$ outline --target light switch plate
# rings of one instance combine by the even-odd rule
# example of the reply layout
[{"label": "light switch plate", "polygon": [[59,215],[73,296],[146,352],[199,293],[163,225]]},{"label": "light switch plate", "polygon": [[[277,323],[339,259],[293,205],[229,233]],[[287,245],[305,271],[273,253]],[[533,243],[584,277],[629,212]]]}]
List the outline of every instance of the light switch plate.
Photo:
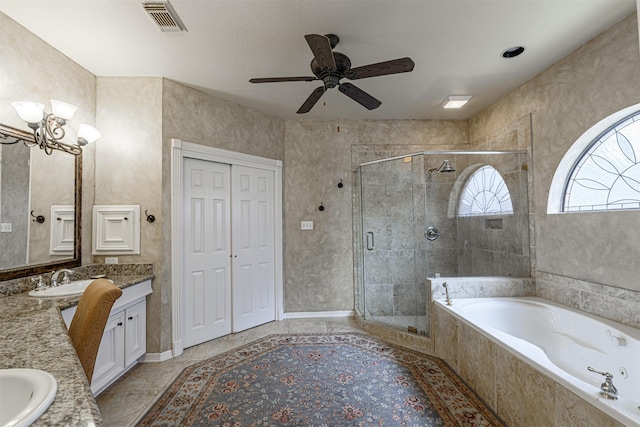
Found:
[{"label": "light switch plate", "polygon": [[1,223],[0,226],[0,232],[12,232],[12,223]]},{"label": "light switch plate", "polygon": [[301,230],[313,230],[313,221],[301,221]]},{"label": "light switch plate", "polygon": [[118,257],[105,257],[105,264],[118,264]]}]

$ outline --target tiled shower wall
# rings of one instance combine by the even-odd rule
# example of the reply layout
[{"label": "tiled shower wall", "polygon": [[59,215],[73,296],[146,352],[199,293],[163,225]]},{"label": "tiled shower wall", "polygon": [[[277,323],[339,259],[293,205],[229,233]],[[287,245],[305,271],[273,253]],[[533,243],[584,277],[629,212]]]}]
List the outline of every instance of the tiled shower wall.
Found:
[{"label": "tiled shower wall", "polygon": [[[458,167],[472,173],[482,165],[487,164],[495,168],[505,181],[510,193],[513,210],[512,214],[463,217],[457,218],[458,234],[457,240],[459,276],[488,276],[527,277],[531,275],[528,197],[528,174],[526,168],[526,154],[497,154],[484,156],[458,156]],[[467,176],[459,180],[460,185],[466,182]],[[475,164],[480,159],[482,164]]]}]

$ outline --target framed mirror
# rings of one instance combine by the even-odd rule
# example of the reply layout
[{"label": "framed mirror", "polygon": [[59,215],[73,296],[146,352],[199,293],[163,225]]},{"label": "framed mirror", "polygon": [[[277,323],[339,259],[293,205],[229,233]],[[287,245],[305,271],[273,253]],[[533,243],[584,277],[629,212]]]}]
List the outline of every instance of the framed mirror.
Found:
[{"label": "framed mirror", "polygon": [[34,138],[31,133],[0,125],[0,194],[0,281],[47,273],[62,268],[73,268],[81,265],[81,201],[82,179],[82,155],[75,156],[61,151],[54,151],[50,156],[37,147],[26,147],[22,141],[33,142]]}]

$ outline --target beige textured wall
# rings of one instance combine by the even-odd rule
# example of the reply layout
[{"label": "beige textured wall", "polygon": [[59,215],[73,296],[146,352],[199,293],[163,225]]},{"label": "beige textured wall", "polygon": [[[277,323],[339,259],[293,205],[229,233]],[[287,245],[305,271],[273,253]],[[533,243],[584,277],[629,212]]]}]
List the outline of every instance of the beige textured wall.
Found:
[{"label": "beige textured wall", "polygon": [[[95,92],[96,80],[95,76],[47,44],[4,14],[0,12],[0,123],[28,131],[28,127],[19,117],[10,102],[24,100],[45,103],[45,111],[51,111],[50,98],[57,99],[79,106],[78,110],[66,126],[68,142],[75,142],[78,126],[82,123],[96,125],[96,96]],[[83,184],[83,212],[90,212],[93,204],[93,179],[94,151],[96,144],[84,148],[83,161],[84,165]],[[82,222],[82,240],[84,244],[81,256],[85,262],[91,261],[91,252],[88,244],[91,240],[91,216],[84,214]],[[56,184],[50,177],[55,175],[57,168],[73,166],[64,161],[48,167],[38,166],[38,172],[49,174],[48,178],[38,179],[43,185]],[[47,210],[43,214],[49,219],[48,205],[37,209]],[[52,192],[51,188],[39,188],[44,192]],[[48,250],[48,229],[45,238]],[[48,228],[48,221],[41,225]]]},{"label": "beige textured wall", "polygon": [[[444,149],[463,148],[467,146],[467,123],[462,121],[350,121],[326,122],[307,120],[285,121],[284,195],[285,277],[285,312],[300,312],[350,310],[354,309],[352,223],[352,172],[354,167],[361,162],[429,149]],[[303,231],[299,227],[302,220],[314,221],[314,231]],[[341,178],[345,185],[341,190],[336,186]],[[318,209],[321,203],[325,206],[324,212]]]},{"label": "beige textured wall", "polygon": [[280,160],[284,159],[283,134],[283,121],[265,114],[204,93],[168,79],[163,79],[163,111],[162,124],[165,152],[169,156],[170,138],[176,138],[190,142],[242,153]]},{"label": "beige textured wall", "polygon": [[162,281],[154,285],[154,289],[160,289],[162,300],[153,305],[158,314],[153,318],[162,326],[160,351],[171,349],[171,242],[170,238],[171,222],[171,139],[175,138],[190,142],[242,153],[280,160],[284,159],[283,132],[283,121],[264,114],[212,96],[167,79],[162,79],[162,179],[156,185],[161,183],[162,195],[162,262],[155,264],[155,272],[162,275]]},{"label": "beige textured wall", "polygon": [[637,211],[554,215],[546,215],[549,188],[556,168],[564,154],[577,138],[594,124],[612,113],[640,101],[640,58],[638,44],[637,18],[634,13],[517,89],[489,108],[470,120],[470,141],[478,140],[511,122],[530,113],[532,118],[534,194],[537,256],[537,270],[633,290],[640,290],[638,263],[640,230]]},{"label": "beige textured wall", "polygon": [[[117,255],[119,263],[153,262],[156,276],[153,285],[153,294],[147,299],[147,347],[149,352],[158,352],[161,348],[161,338],[163,331],[170,328],[170,316],[163,315],[164,308],[162,302],[167,297],[163,294],[161,285],[165,279],[163,272],[159,267],[162,263],[162,193],[161,189],[162,165],[162,78],[98,77],[97,82],[97,127],[102,131],[102,138],[96,146],[95,187],[95,205],[140,205],[141,213],[140,225],[141,255]],[[150,224],[143,219],[145,210],[156,216],[156,222]],[[104,256],[94,256],[94,262],[104,263]],[[91,216],[93,210],[87,210],[84,215]]]}]

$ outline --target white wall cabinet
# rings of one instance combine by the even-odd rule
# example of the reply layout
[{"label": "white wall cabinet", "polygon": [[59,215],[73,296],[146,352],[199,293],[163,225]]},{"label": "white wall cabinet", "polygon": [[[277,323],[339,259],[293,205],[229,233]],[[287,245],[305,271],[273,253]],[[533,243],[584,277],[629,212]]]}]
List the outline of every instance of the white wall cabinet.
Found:
[{"label": "white wall cabinet", "polygon": [[93,255],[140,254],[140,205],[94,205],[93,210]]},{"label": "white wall cabinet", "polygon": [[[121,297],[115,302],[105,328],[98,352],[91,384],[92,391],[95,397],[136,364],[139,358],[145,354],[146,350],[146,296],[152,292],[150,280],[124,289]],[[76,306],[62,311],[63,317],[68,328],[76,310]]]}]

